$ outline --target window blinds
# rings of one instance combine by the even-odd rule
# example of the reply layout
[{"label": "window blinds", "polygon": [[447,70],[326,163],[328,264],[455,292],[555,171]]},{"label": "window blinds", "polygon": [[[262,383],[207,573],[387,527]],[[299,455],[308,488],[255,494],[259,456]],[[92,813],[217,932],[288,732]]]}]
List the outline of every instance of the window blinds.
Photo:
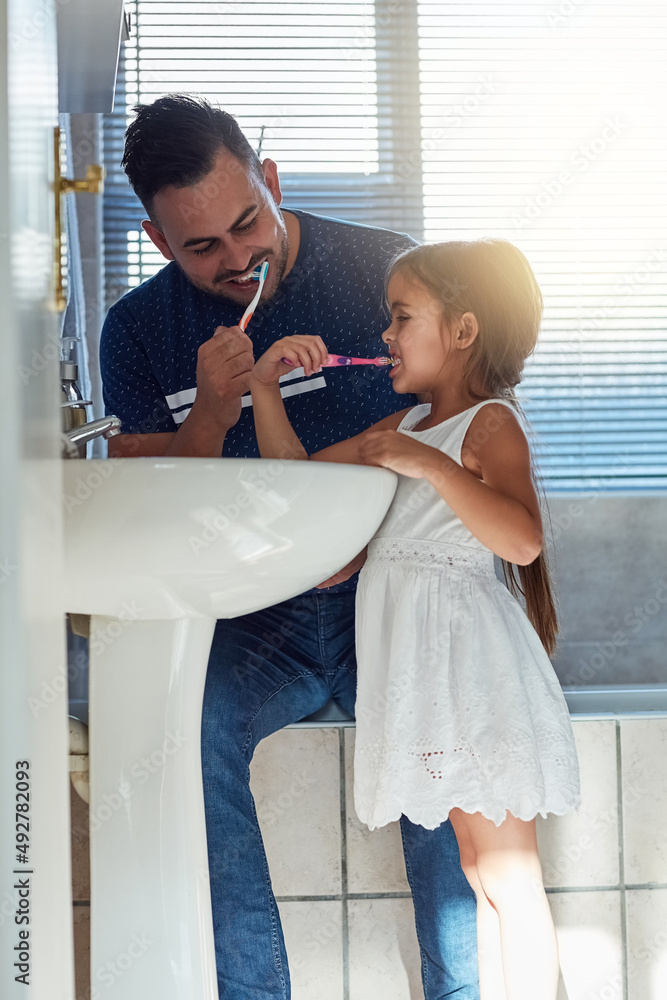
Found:
[{"label": "window blinds", "polygon": [[498,3],[419,2],[418,6],[425,236],[431,240],[500,236],[516,243],[531,261],[546,302],[541,341],[520,393],[538,437],[542,470],[551,489],[663,489],[667,483],[667,187],[665,182],[667,63],[667,14],[664,4],[563,0]]},{"label": "window blinds", "polygon": [[250,0],[242,3],[184,0],[136,0],[128,5],[135,29],[122,54],[114,114],[105,121],[105,150],[109,179],[105,225],[108,304],[163,265],[163,259],[139,229],[143,213],[118,166],[123,150],[123,134],[132,107],[171,92],[200,94],[234,114],[251,143],[279,164],[285,206],[423,235],[421,170],[405,172],[402,164],[419,149],[417,27],[414,4],[407,13],[396,2],[285,2]]},{"label": "window blinds", "polygon": [[235,114],[252,142],[267,156],[277,159],[288,206],[423,235],[430,240],[502,236],[519,245],[533,265],[547,303],[540,343],[521,388],[522,401],[536,431],[541,470],[550,490],[664,489],[667,484],[667,348],[665,342],[667,291],[667,195],[664,181],[667,14],[660,4],[558,0],[551,2],[375,2],[213,2],[137,0],[129,4],[136,29],[122,56],[115,112],[106,118],[105,250],[109,304],[164,263],[140,231],[141,210],[119,168],[126,122],[132,105],[173,91],[203,94]]}]

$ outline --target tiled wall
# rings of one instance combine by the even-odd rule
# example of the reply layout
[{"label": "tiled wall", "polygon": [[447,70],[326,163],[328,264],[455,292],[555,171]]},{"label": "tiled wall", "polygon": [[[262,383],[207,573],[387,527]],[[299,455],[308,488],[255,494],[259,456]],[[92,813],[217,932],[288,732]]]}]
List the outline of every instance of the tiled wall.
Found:
[{"label": "tiled wall", "polygon": [[[396,825],[370,833],[356,821],[351,800],[353,729],[296,729],[280,732],[261,743],[252,766],[252,782],[285,931],[293,983],[293,1000],[419,1000],[422,996],[412,909]],[[667,719],[577,720],[574,725],[582,770],[583,806],[578,814],[540,822],[539,836],[549,896],[559,935],[563,981],[559,1000],[662,1000],[667,997]],[[73,805],[74,912],[79,1000],[88,1000],[87,934],[88,930],[87,817],[85,805],[76,796]]]}]

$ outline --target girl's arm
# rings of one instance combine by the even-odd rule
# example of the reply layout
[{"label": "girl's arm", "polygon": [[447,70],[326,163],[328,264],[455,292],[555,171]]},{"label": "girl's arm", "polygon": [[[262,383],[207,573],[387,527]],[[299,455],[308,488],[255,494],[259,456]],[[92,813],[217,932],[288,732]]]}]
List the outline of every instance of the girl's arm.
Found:
[{"label": "girl's arm", "polygon": [[[360,434],[326,448],[309,456],[292,428],[286,413],[280,390],[279,377],[296,368],[303,365],[305,376],[314,374],[327,359],[328,352],[320,337],[309,336],[295,336],[282,339],[273,344],[257,362],[251,374],[251,389],[255,426],[260,453],[263,458],[314,460],[352,464],[365,464],[360,454],[360,445],[370,431],[395,429],[409,408],[390,415]],[[282,363],[282,358],[289,359],[289,364]]]},{"label": "girl's arm", "polygon": [[404,475],[428,480],[475,537],[500,557],[518,565],[529,565],[541,551],[543,540],[539,504],[533,484],[528,443],[517,418],[502,404],[488,404],[475,415],[465,439],[461,465],[437,449],[391,431],[368,434],[360,448],[361,458],[365,463],[384,466]]}]

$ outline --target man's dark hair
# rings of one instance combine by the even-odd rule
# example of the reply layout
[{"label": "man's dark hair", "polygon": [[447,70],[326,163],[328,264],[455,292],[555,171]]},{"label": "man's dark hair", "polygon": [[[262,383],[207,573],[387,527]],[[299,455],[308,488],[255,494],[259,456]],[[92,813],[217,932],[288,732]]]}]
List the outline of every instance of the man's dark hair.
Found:
[{"label": "man's dark hair", "polygon": [[173,93],[160,98],[148,105],[138,105],[133,110],[137,115],[125,132],[125,148],[122,163],[131,185],[147,212],[152,218],[153,200],[156,194],[165,187],[172,185],[178,188],[192,186],[200,182],[213,169],[215,158],[224,149],[263,180],[263,175],[259,159],[233,116],[202,99]]}]

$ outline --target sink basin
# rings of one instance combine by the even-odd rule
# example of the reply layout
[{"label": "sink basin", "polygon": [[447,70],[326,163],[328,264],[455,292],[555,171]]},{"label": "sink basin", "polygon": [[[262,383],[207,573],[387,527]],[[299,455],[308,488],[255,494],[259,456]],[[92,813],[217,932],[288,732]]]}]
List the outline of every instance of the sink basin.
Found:
[{"label": "sink basin", "polygon": [[150,620],[198,617],[227,618],[270,606],[319,584],[351,560],[365,545],[382,520],[395,491],[396,475],[383,469],[308,461],[169,459],[141,458],[64,463],[65,523],[65,600],[68,611],[116,617],[128,617]]},{"label": "sink basin", "polygon": [[396,476],[387,470],[336,464],[256,460],[148,459],[63,462],[65,522],[65,610],[91,615],[89,709],[92,995],[103,982],[105,1000],[218,1000],[209,885],[200,754],[201,711],[206,670],[216,619],[247,613],[289,599],[334,574],[362,549],[382,520],[395,491]]}]

